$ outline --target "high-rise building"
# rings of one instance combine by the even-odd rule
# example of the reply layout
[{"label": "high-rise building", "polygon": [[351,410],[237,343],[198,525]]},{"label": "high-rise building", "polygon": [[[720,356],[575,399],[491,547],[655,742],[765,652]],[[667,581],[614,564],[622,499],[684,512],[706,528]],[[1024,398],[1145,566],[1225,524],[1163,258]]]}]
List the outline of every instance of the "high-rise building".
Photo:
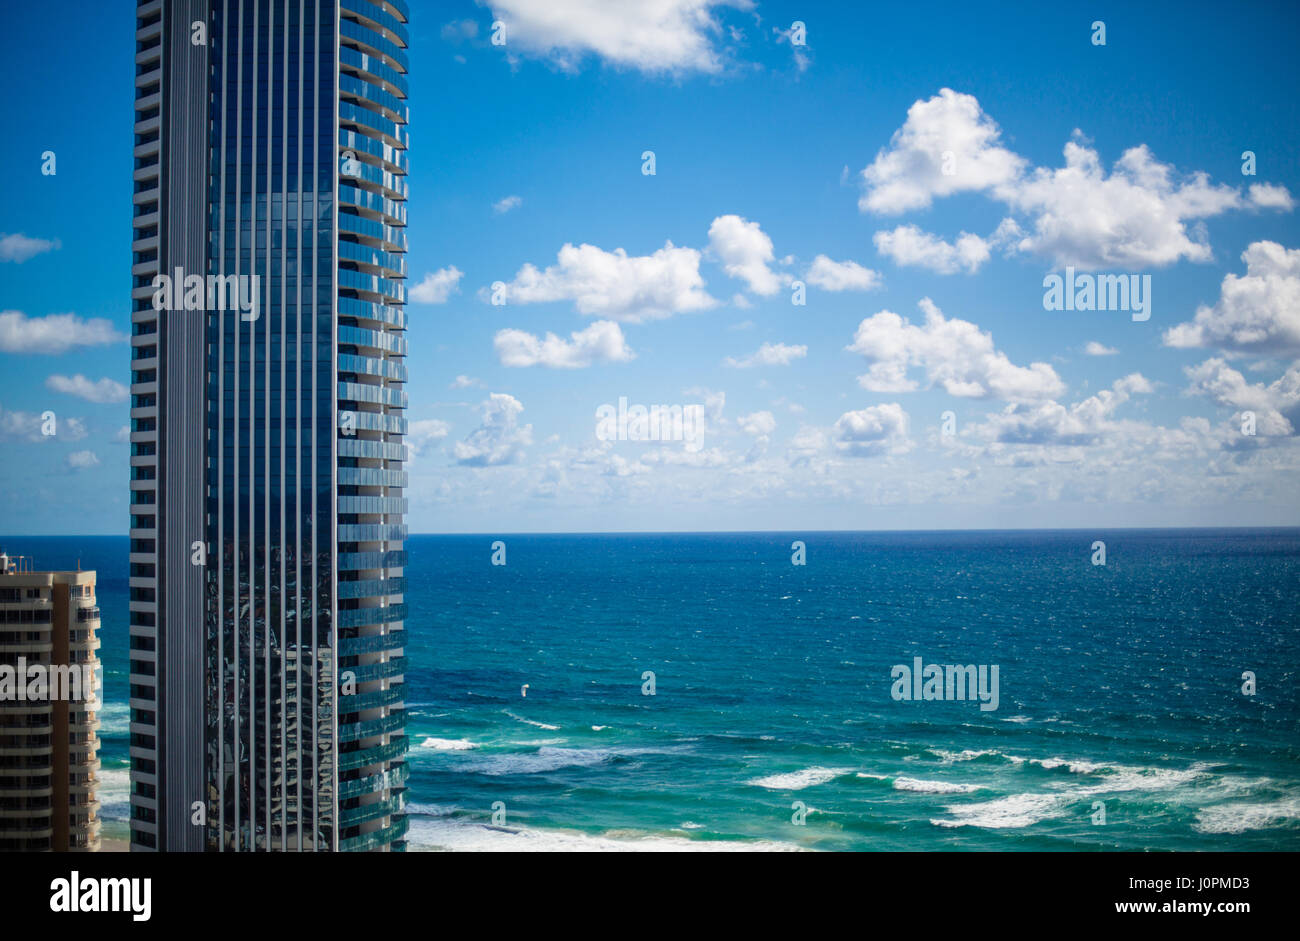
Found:
[{"label": "high-rise building", "polygon": [[0,851],[99,851],[101,826],[96,795],[100,765],[98,757],[97,634],[100,618],[95,596],[95,571],[32,571],[19,559],[0,552]]},{"label": "high-rise building", "polygon": [[133,850],[400,850],[405,848],[404,622],[405,235],[407,184],[407,8],[404,0],[152,0],[137,3],[134,203],[130,564],[131,845]]}]

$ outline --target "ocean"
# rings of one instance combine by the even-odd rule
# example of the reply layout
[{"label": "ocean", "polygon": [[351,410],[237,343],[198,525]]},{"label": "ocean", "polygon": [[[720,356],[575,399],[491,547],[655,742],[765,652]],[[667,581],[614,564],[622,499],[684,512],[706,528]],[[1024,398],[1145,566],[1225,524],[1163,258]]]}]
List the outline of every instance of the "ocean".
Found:
[{"label": "ocean", "polygon": [[[955,532],[414,536],[408,539],[408,715],[410,850],[1300,850],[1300,529]],[[105,689],[101,747],[105,837],[125,838],[127,813],[127,540],[123,537],[15,538],[0,543],[44,567],[97,568]],[[981,709],[981,700],[895,699],[894,669],[919,659],[926,664],[997,667],[997,709]],[[505,565],[491,565],[496,540],[505,542]],[[806,564],[792,565],[794,541],[803,541]],[[1097,539],[1105,542],[1105,565],[1093,564]]]}]

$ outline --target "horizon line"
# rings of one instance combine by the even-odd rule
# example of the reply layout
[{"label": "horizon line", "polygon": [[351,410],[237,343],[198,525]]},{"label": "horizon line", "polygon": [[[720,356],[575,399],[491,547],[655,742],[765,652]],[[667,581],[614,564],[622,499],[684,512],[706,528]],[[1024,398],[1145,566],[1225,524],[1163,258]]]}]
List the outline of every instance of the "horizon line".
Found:
[{"label": "horizon line", "polygon": [[[998,528],[973,527],[957,528],[879,529],[756,529],[687,530],[522,531],[500,530],[428,532],[409,532],[405,538],[424,536],[605,536],[642,535],[738,535],[821,534],[999,533],[1062,532],[1094,533],[1099,531],[1124,532],[1207,531],[1267,531],[1300,530],[1300,523],[1262,526],[1238,525],[1129,526],[1061,527],[1042,526],[1038,527]],[[2,535],[0,539],[63,538],[130,538],[130,533],[13,533]]]}]

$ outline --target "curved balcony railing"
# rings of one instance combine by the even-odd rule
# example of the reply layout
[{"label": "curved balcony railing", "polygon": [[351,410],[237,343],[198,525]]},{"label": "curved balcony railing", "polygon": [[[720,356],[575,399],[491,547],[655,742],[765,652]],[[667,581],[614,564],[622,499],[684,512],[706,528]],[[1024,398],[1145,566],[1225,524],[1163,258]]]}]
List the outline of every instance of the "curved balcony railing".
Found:
[{"label": "curved balcony railing", "polygon": [[338,498],[338,513],[343,514],[366,515],[396,515],[405,513],[407,509],[407,500],[403,497],[391,497],[372,495],[343,495]]},{"label": "curved balcony railing", "polygon": [[[358,158],[353,162],[340,161],[340,181],[357,186],[363,183],[389,191],[382,194],[392,199],[405,200],[408,196],[408,185],[404,175],[395,174],[384,168],[374,166]],[[341,158],[349,150],[345,148],[340,153]]]},{"label": "curved balcony railing", "polygon": [[404,202],[391,199],[345,183],[341,181],[339,187],[339,197],[340,207],[348,205],[380,214],[388,218],[390,224],[406,226],[406,207]]},{"label": "curved balcony railing", "polygon": [[[401,442],[379,442],[345,437],[338,440],[338,454],[343,457],[379,459],[393,461],[404,461],[406,456],[405,447]],[[356,541],[354,540],[345,540],[341,532],[339,537],[340,541]]]},{"label": "curved balcony railing", "polygon": [[354,354],[338,354],[338,367],[339,372],[361,374],[385,378],[402,382],[407,381],[407,370],[404,364],[395,359],[384,359],[376,357],[367,357]]},{"label": "curved balcony railing", "polygon": [[348,468],[338,468],[338,479],[340,486],[366,486],[400,488],[407,488],[407,472],[400,470],[382,468],[366,467]]},{"label": "curved balcony railing", "polygon": [[398,43],[405,47],[408,43],[408,32],[406,22],[399,20],[377,3],[372,0],[340,0],[340,10],[354,13],[365,18],[375,25],[392,34]]},{"label": "curved balcony railing", "polygon": [[388,301],[399,303],[404,302],[405,290],[401,281],[343,268],[338,269],[339,288],[365,292],[377,295]]},{"label": "curved balcony railing", "polygon": [[409,73],[409,62],[406,52],[395,44],[362,24],[346,19],[340,19],[340,38],[342,42],[355,42],[360,46],[362,51],[368,51],[391,60],[402,72]]},{"label": "curved balcony railing", "polygon": [[382,2],[398,11],[401,18],[404,23],[409,22],[409,9],[405,0],[382,0]]},{"label": "curved balcony railing", "polygon": [[[339,657],[347,657],[392,651],[401,649],[406,645],[405,628],[400,628],[383,634],[374,634],[357,637],[341,638],[339,645]],[[367,594],[385,594],[402,592],[405,587],[397,587],[394,592],[382,591],[372,591]],[[404,582],[404,578],[397,578],[389,581]],[[365,584],[363,583],[344,583],[348,584]]]},{"label": "curved balcony railing", "polygon": [[392,715],[356,723],[340,724],[339,729],[339,739],[340,743],[358,741],[401,730],[404,722],[404,715],[399,712]]},{"label": "curved balcony railing", "polygon": [[404,675],[405,667],[405,657],[400,657],[386,662],[354,666],[347,669],[354,675],[356,682],[361,683],[390,678]]},{"label": "curved balcony railing", "polygon": [[403,567],[407,565],[408,556],[406,550],[389,550],[343,553],[339,554],[338,563],[340,570],[351,571],[361,571]]},{"label": "curved balcony railing", "polygon": [[405,689],[404,684],[399,683],[389,688],[366,693],[356,693],[346,696],[341,696],[339,700],[339,712],[340,718],[350,715],[357,715],[363,711],[379,708],[396,707],[404,703]]},{"label": "curved balcony railing", "polygon": [[356,411],[352,413],[353,431],[372,431],[397,435],[405,435],[407,428],[407,420],[399,415],[367,411]]},{"label": "curved balcony railing", "polygon": [[364,77],[351,75],[345,73],[340,76],[339,93],[359,99],[353,104],[369,103],[389,113],[383,117],[404,124],[407,119],[407,106],[405,100],[387,91],[380,85]]},{"label": "curved balcony railing", "polygon": [[339,524],[338,529],[338,542],[367,542],[402,541],[407,538],[407,527],[403,524]]},{"label": "curved balcony railing", "polygon": [[359,836],[339,840],[340,851],[353,851],[357,852],[380,848],[399,841],[404,838],[409,828],[409,818],[403,815],[399,820],[385,828]]},{"label": "curved balcony railing", "polygon": [[396,227],[352,213],[339,212],[339,228],[341,232],[375,240],[392,247],[387,250],[405,253],[407,249],[407,236],[404,229]]},{"label": "curved balcony railing", "polygon": [[401,333],[372,330],[344,325],[338,329],[339,344],[367,347],[403,357],[407,351],[407,340]]},{"label": "curved balcony railing", "polygon": [[349,381],[341,381],[338,386],[338,397],[340,402],[363,402],[373,404],[382,404],[397,409],[406,409],[408,400],[406,391],[399,387],[381,386]]},{"label": "curved balcony railing", "polygon": [[340,153],[347,150],[366,153],[394,167],[401,173],[408,173],[409,165],[406,150],[392,145],[381,139],[346,128],[339,128]]},{"label": "curved balcony railing", "polygon": [[405,754],[407,749],[407,739],[403,736],[388,744],[360,750],[340,753],[337,758],[339,771],[348,771],[392,760]]},{"label": "curved balcony railing", "polygon": [[386,140],[404,148],[409,147],[406,126],[388,119],[378,113],[348,101],[339,101],[339,121],[359,125],[382,136]]},{"label": "curved balcony railing", "polygon": [[410,93],[406,75],[390,67],[379,58],[358,50],[344,46],[340,50],[340,61],[343,66],[355,69],[387,83],[397,89],[403,99]]},{"label": "curved balcony railing", "polygon": [[362,777],[340,784],[338,794],[340,801],[352,799],[359,796],[391,788],[403,787],[409,778],[409,766],[403,761],[386,771]]},{"label": "curved balcony railing", "polygon": [[402,307],[381,304],[356,298],[340,297],[338,303],[340,316],[377,321],[403,330],[406,325],[406,315]]},{"label": "curved balcony railing", "polygon": [[340,240],[338,244],[338,256],[340,260],[346,260],[379,268],[392,278],[404,278],[406,270],[405,256],[369,246],[359,242]]},{"label": "curved balcony railing", "polygon": [[336,612],[337,623],[340,628],[371,626],[376,626],[398,621],[404,621],[407,615],[407,606],[404,602],[380,607],[375,607],[345,610]]},{"label": "curved balcony railing", "polygon": [[393,816],[402,812],[406,806],[406,798],[405,793],[397,793],[388,798],[350,808],[340,808],[340,826],[346,828],[388,816]]}]

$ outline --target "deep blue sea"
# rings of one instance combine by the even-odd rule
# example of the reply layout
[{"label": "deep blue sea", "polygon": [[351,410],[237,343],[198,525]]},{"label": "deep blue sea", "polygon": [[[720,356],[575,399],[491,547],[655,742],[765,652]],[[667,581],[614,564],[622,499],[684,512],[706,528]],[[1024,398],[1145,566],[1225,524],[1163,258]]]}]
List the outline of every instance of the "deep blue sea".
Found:
[{"label": "deep blue sea", "polygon": [[[1300,530],[1132,530],[1105,532],[1026,532],[416,536],[409,539],[408,733],[411,747],[411,849],[1223,850],[1300,849]],[[105,670],[103,738],[105,836],[126,834],[126,538],[0,539],[11,552],[35,556],[38,567],[97,568]],[[978,701],[896,701],[891,667],[925,663],[998,666],[999,708],[983,712]],[[506,566],[491,565],[492,541],[506,542]],[[806,566],[790,563],[795,539],[806,542]],[[1105,541],[1106,565],[1092,565],[1092,543]],[[1242,693],[1247,671],[1255,676],[1255,695]]]}]

